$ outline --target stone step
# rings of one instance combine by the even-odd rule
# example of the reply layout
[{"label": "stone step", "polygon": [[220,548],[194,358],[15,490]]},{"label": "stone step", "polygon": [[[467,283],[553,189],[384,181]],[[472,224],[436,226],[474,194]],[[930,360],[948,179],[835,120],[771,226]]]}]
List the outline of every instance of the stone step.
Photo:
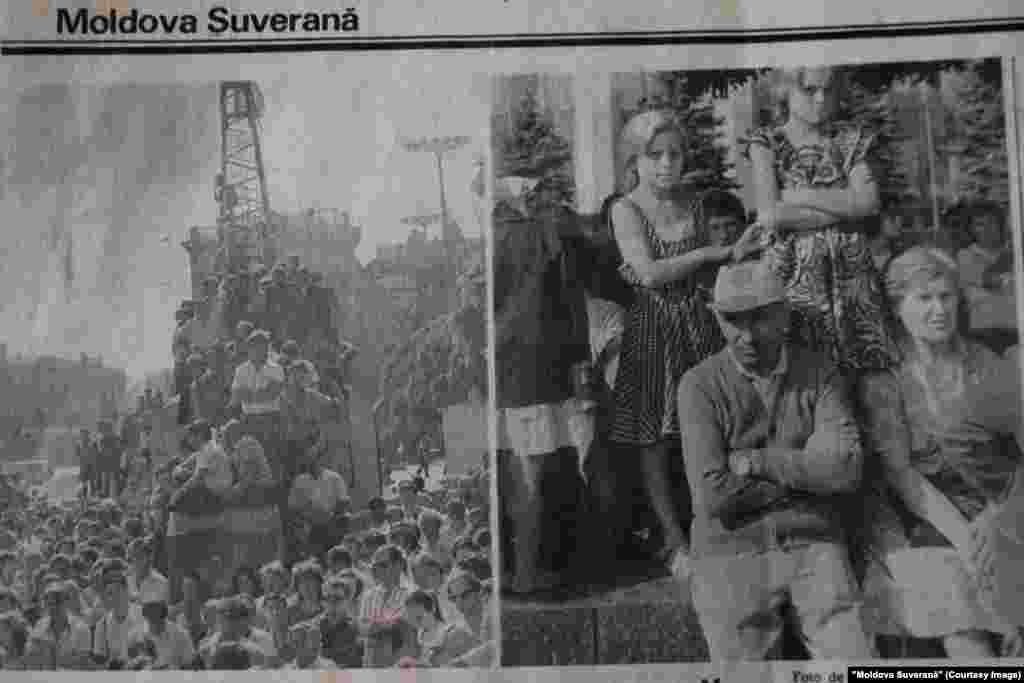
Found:
[{"label": "stone step", "polygon": [[[507,667],[530,666],[579,666],[707,662],[708,651],[696,613],[690,604],[688,587],[669,577],[557,604],[549,604],[504,598],[502,602],[502,665]],[[933,639],[885,636],[878,639],[879,655],[885,658],[928,659],[943,658],[941,643]]]},{"label": "stone step", "polygon": [[695,613],[689,603],[688,589],[668,577],[556,605],[524,602],[508,599],[503,600],[502,633],[503,666],[553,666],[696,662],[707,660],[707,650]]}]

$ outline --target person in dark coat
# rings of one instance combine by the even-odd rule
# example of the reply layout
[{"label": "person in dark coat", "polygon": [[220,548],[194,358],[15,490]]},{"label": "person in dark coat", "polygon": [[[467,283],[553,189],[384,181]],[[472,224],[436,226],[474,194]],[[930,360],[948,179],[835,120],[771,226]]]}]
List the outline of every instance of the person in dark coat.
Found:
[{"label": "person in dark coat", "polygon": [[[505,523],[506,558],[511,556],[509,580],[502,582],[509,592],[524,594],[554,590],[569,583],[576,548],[577,522],[582,484],[573,434],[584,411],[574,392],[574,375],[589,359],[588,331],[584,296],[574,252],[565,246],[574,226],[570,210],[540,201],[523,214],[500,204],[495,211],[495,269],[494,298],[496,329],[497,392],[501,462],[500,487]],[[535,196],[543,197],[541,187]]]}]

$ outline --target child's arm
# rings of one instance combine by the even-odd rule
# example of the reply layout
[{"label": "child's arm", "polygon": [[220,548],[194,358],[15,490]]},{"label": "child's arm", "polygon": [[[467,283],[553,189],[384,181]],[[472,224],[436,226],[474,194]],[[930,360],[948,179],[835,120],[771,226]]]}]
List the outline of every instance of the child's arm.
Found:
[{"label": "child's arm", "polygon": [[732,247],[704,247],[692,250],[679,256],[657,259],[653,255],[642,219],[638,214],[638,209],[628,202],[620,201],[612,207],[612,221],[615,238],[623,257],[624,262],[630,266],[642,286],[653,288],[662,286],[689,277],[706,264],[724,262],[732,257]]}]

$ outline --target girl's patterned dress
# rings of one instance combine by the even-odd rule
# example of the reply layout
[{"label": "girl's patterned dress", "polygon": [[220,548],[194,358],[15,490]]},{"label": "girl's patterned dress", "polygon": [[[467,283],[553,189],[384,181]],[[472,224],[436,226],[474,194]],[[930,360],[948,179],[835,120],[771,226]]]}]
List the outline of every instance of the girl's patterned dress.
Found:
[{"label": "girl's patterned dress", "polygon": [[[829,349],[841,367],[854,370],[880,370],[892,367],[898,357],[895,341],[885,317],[884,299],[866,236],[854,226],[838,223],[815,231],[766,234],[765,256],[784,283],[795,311],[793,331],[796,339],[812,347]],[[873,136],[856,127],[837,127],[824,144],[794,145],[780,127],[756,129],[748,137],[745,144],[759,146],[774,152],[776,180],[782,191],[817,188],[838,189],[847,187],[851,171],[860,163],[869,162],[873,149]]]},{"label": "girl's patterned dress", "polygon": [[[680,430],[675,395],[679,381],[686,370],[724,347],[724,340],[695,275],[660,287],[644,287],[629,264],[623,264],[620,271],[636,292],[635,301],[626,314],[618,372],[614,389],[614,418],[610,437],[617,442],[636,445],[650,445],[669,437],[678,437]],[[690,203],[685,234],[679,241],[668,241],[660,237],[651,221],[631,199],[624,198],[642,220],[653,257],[659,259],[675,257],[702,246],[699,205],[695,202]]]}]

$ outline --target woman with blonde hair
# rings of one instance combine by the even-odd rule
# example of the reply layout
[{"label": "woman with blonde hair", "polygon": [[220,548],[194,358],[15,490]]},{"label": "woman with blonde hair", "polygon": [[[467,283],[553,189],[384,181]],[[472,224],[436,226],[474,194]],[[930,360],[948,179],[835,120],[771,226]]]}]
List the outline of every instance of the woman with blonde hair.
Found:
[{"label": "woman with blonde hair", "polygon": [[748,135],[745,151],[752,165],[758,224],[762,227],[766,256],[775,272],[785,282],[789,299],[795,310],[793,333],[804,345],[829,350],[841,366],[849,370],[867,371],[887,369],[896,359],[895,345],[884,315],[884,297],[879,286],[864,221],[880,211],[880,193],[872,168],[875,140],[874,132],[856,124],[840,122],[836,114],[843,89],[843,72],[827,66],[777,70],[771,75],[783,122],[754,130]]},{"label": "woman with blonde hair", "polygon": [[901,363],[890,372],[874,375],[867,384],[868,435],[881,456],[887,481],[906,512],[902,526],[874,529],[886,566],[875,566],[867,578],[868,615],[881,633],[941,638],[949,658],[989,658],[997,655],[992,634],[1003,634],[1003,652],[1020,652],[1021,641],[1016,626],[995,615],[982,593],[971,558],[971,530],[987,510],[1005,498],[1020,464],[1022,430],[1019,369],[964,335],[966,315],[956,263],[943,251],[917,246],[891,261],[886,278],[886,292],[900,323]]},{"label": "woman with blonde hair", "polygon": [[611,220],[615,238],[623,259],[622,272],[636,294],[626,316],[613,400],[614,408],[611,440],[642,450],[645,485],[664,537],[664,553],[670,558],[688,545],[686,526],[674,497],[669,472],[669,452],[680,431],[674,392],[684,372],[725,345],[714,319],[698,294],[698,274],[704,267],[742,258],[755,249],[749,231],[733,246],[708,246],[704,233],[698,195],[686,180],[701,170],[689,168],[687,132],[672,111],[653,110],[636,115],[626,125],[621,136],[621,158],[624,165],[625,195],[611,206]]}]

